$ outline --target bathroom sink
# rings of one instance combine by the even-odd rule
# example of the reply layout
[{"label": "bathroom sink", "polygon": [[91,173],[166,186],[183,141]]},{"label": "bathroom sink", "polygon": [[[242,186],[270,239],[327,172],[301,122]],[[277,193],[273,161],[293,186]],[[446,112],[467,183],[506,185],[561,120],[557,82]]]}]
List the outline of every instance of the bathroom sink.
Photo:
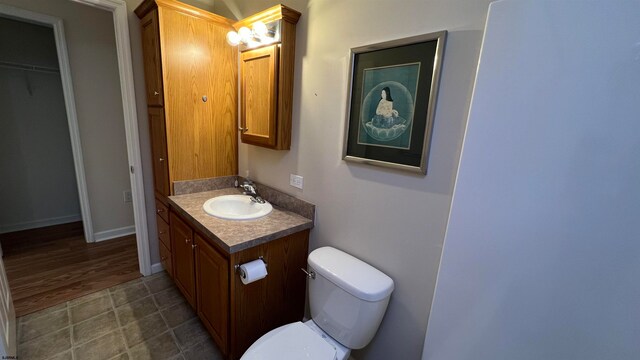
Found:
[{"label": "bathroom sink", "polygon": [[260,218],[270,213],[273,208],[271,204],[267,202],[262,204],[254,202],[250,196],[246,195],[225,195],[212,198],[206,201],[203,206],[204,211],[208,214],[219,218],[231,220],[250,220]]}]

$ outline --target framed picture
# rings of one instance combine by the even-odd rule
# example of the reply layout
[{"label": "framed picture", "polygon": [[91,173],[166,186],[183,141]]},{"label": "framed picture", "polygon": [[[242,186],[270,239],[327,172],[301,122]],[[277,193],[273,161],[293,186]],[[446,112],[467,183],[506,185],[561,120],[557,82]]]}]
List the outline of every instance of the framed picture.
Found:
[{"label": "framed picture", "polygon": [[433,33],[351,49],[346,126],[343,153],[344,160],[405,170],[426,175],[430,143],[442,60],[446,37],[446,31]]}]

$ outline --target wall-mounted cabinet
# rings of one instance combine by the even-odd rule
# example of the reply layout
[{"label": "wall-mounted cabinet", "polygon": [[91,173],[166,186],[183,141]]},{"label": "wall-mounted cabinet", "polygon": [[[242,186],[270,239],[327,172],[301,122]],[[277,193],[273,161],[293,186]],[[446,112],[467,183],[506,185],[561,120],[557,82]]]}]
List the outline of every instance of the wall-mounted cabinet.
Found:
[{"label": "wall-mounted cabinet", "polygon": [[278,5],[235,23],[233,26],[238,30],[242,27],[250,27],[258,21],[268,24],[279,23],[276,28],[278,41],[263,47],[241,49],[240,64],[240,122],[241,142],[281,150],[289,150],[291,142],[292,106],[294,71],[296,23],[300,17],[300,13],[283,5]]}]

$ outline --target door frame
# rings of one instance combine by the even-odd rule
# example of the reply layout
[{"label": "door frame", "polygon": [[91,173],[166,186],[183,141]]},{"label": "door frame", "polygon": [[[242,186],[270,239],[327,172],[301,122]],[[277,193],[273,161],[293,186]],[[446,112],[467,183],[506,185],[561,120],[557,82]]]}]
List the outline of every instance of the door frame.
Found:
[{"label": "door frame", "polygon": [[[146,208],[145,203],[141,156],[133,76],[133,72],[126,4],[123,0],[69,0],[71,1],[111,12],[113,16],[121,93],[130,177],[139,266],[141,274],[145,276],[152,274],[149,246]],[[95,241],[92,225],[79,130],[69,61],[62,19],[55,17],[0,4],[0,13],[12,18],[53,28],[65,101],[78,188],[85,238],[89,242]]]}]

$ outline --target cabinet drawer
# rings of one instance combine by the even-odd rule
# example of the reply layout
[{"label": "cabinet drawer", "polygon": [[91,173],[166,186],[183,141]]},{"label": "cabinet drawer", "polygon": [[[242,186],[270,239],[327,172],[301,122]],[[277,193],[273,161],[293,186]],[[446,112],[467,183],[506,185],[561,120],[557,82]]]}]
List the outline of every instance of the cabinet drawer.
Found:
[{"label": "cabinet drawer", "polygon": [[160,242],[159,247],[161,262],[163,266],[169,275],[169,276],[173,278],[173,270],[171,253],[167,248],[162,242]]},{"label": "cabinet drawer", "polygon": [[164,244],[169,251],[171,250],[170,232],[170,228],[168,223],[164,221],[164,219],[159,215],[157,215],[156,218],[157,221],[158,235],[159,240]]},{"label": "cabinet drawer", "polygon": [[168,207],[161,202],[157,199],[155,199],[156,205],[156,211],[157,215],[161,217],[167,224],[169,221],[169,216],[168,211],[169,213]]}]

